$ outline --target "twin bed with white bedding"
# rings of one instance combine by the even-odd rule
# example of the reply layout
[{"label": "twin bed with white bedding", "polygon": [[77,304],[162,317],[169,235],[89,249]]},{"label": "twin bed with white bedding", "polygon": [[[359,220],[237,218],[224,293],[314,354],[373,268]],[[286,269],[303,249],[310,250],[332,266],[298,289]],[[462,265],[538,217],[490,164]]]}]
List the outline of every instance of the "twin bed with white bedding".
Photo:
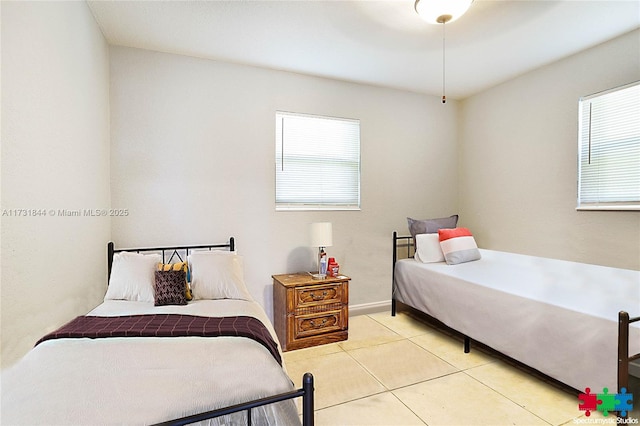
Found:
[{"label": "twin bed with white bedding", "polygon": [[[126,256],[128,278],[149,276],[148,266],[164,265],[165,259],[131,252],[139,249],[108,255],[114,259],[113,272],[110,266],[110,286],[103,304],[48,336],[15,365],[2,373],[2,424],[153,424],[182,418],[275,395],[293,397],[301,396],[306,392],[295,389],[282,364],[280,347],[272,325],[261,306],[249,297],[242,281],[241,258],[233,253],[196,253],[190,248],[169,248],[183,250],[189,259],[193,300],[183,305],[182,297],[164,304],[143,295],[149,289],[123,278],[122,261]],[[249,424],[248,415],[253,424],[267,425],[300,424],[298,409],[292,398],[267,405],[208,420],[206,424]],[[312,376],[307,376],[307,398],[303,404],[306,411],[313,408]],[[217,249],[234,249],[232,239],[230,244],[211,246]],[[313,424],[313,415],[306,414],[305,424]],[[175,422],[184,425],[193,419]],[[129,300],[119,299],[124,293]]]},{"label": "twin bed with white bedding", "polygon": [[[640,309],[640,272],[489,250],[479,249],[480,259],[450,265],[435,258],[424,263],[412,257],[398,260],[396,248],[400,245],[406,248],[414,244],[411,236],[400,237],[394,232],[394,254],[393,305],[398,301],[430,316],[468,337],[484,344],[577,390],[592,389],[618,389],[618,312],[623,311],[637,314]],[[629,326],[628,351],[640,353],[640,322]]]}]

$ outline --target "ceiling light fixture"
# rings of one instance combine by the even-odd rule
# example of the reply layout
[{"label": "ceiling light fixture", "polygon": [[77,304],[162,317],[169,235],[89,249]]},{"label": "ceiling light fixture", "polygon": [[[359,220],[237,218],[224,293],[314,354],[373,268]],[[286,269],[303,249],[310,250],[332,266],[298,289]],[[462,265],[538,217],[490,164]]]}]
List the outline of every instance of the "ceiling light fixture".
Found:
[{"label": "ceiling light fixture", "polygon": [[428,23],[433,24],[442,24],[443,34],[442,38],[443,42],[443,61],[442,59],[443,70],[442,74],[443,78],[443,88],[442,103],[446,103],[445,88],[445,24],[454,21],[463,15],[469,8],[473,0],[416,0],[414,7],[419,16]]}]

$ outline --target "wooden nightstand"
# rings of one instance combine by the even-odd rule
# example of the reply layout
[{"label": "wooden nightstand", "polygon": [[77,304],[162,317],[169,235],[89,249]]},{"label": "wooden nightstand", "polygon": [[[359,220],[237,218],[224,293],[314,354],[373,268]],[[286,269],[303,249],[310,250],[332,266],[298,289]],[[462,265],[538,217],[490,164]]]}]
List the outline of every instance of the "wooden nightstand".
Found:
[{"label": "wooden nightstand", "polygon": [[315,280],[307,273],[273,275],[273,284],[274,326],[282,347],[283,351],[287,351],[344,340],[348,339],[348,287],[350,278],[342,275],[321,280]]}]

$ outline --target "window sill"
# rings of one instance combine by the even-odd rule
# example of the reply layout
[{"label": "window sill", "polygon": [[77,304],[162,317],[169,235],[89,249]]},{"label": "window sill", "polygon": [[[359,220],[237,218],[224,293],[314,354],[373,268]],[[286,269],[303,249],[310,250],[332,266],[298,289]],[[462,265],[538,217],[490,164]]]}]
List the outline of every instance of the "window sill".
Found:
[{"label": "window sill", "polygon": [[346,207],[332,206],[277,206],[275,210],[278,211],[361,211],[361,207],[352,207],[344,206]]},{"label": "window sill", "polygon": [[576,207],[576,211],[640,211],[640,205],[587,205],[581,206]]}]

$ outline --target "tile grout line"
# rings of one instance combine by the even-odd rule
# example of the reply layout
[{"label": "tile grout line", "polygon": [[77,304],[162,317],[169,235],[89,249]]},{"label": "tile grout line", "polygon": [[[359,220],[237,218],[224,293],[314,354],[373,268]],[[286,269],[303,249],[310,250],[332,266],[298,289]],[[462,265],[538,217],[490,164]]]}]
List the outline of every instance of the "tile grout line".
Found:
[{"label": "tile grout line", "polygon": [[[444,358],[435,353],[432,352],[412,340],[412,339],[421,335],[419,335],[405,338],[415,345],[429,353],[458,370],[458,371],[450,373],[419,382],[422,383],[432,380],[458,373],[462,373],[471,378],[482,385],[498,394],[542,421],[547,424],[551,425],[552,423],[536,414],[508,396],[498,391],[498,390],[467,373],[469,371],[475,368],[497,362],[499,360],[491,357],[491,361],[481,365],[464,368],[457,367]],[[427,324],[426,325],[430,328],[446,337],[453,338],[450,334],[441,332]],[[398,388],[397,389],[400,389],[419,384],[417,383]],[[475,349],[490,356],[492,356],[479,348]],[[421,323],[425,324],[418,319],[417,319]],[[392,393],[396,389],[392,389]]]},{"label": "tile grout line", "polygon": [[[350,352],[354,350],[362,349],[361,347],[349,350],[344,350],[349,356],[352,359],[365,371],[379,383],[385,390],[381,392],[372,393],[372,394],[353,399],[319,409],[314,411],[316,412],[330,408],[339,406],[356,401],[362,400],[373,396],[387,394],[391,395],[396,400],[399,402],[423,424],[428,425],[425,420],[421,417],[394,393],[395,390],[406,388],[412,386],[452,374],[458,374],[460,371],[449,373],[418,382],[392,389],[389,388],[383,383],[364,365],[357,360]],[[385,342],[369,346],[366,347],[372,347],[379,346],[386,344],[398,342],[406,340],[415,345],[415,343],[410,341],[409,338],[399,335],[403,339],[396,340],[392,342]],[[398,333],[385,326],[388,329],[392,331],[396,334]],[[425,349],[420,347],[420,349]]]},{"label": "tile grout line", "polygon": [[499,391],[493,387],[485,383],[473,376],[464,371],[461,372],[478,383],[492,391],[511,402],[547,424],[552,425],[549,421],[541,417],[537,414],[531,411],[519,403],[508,396]]},{"label": "tile grout line", "polygon": [[412,337],[420,336],[421,334],[414,336],[408,337],[401,335],[395,330],[368,315],[365,315],[388,330],[401,337],[402,338],[391,342],[383,342],[375,345],[367,346],[370,347],[381,346],[385,344],[395,343],[403,341],[407,341],[418,348],[436,357],[457,370],[453,372],[434,377],[428,379],[391,389],[387,387],[384,383],[376,377],[374,373],[356,359],[350,352],[353,350],[363,349],[361,348],[357,348],[345,351],[354,361],[377,381],[386,391],[377,393],[360,398],[334,405],[337,406],[350,402],[367,398],[374,395],[389,394],[417,418],[423,425],[428,425],[428,423],[394,393],[394,391],[412,386],[450,375],[462,372],[458,367],[454,366],[445,360],[429,351],[411,340]]},{"label": "tile grout line", "polygon": [[[390,393],[425,424],[427,423],[397,396],[394,391],[407,388],[413,386],[451,375],[462,373],[471,378],[475,381],[511,402],[547,424],[552,425],[549,421],[532,412],[528,409],[511,398],[495,389],[491,386],[468,374],[466,372],[479,366],[463,368],[458,367],[452,364],[447,360],[437,354],[430,351],[412,340],[414,338],[429,333],[424,333],[408,337],[401,335],[395,330],[383,323],[368,315],[367,316],[394,333],[399,335],[404,338],[400,340],[406,340],[421,349],[449,365],[457,370],[453,372],[434,377],[429,379],[399,387],[394,389],[390,389],[378,380]],[[355,358],[353,359],[375,378],[377,379],[365,366],[361,364]],[[484,365],[494,363],[498,360],[492,358],[492,360]],[[438,333],[439,330],[434,329],[427,324],[424,324]],[[444,333],[448,337],[453,337],[445,333]],[[422,321],[417,320],[422,324]]]},{"label": "tile grout line", "polygon": [[[352,351],[364,348],[345,349],[338,344],[341,349],[358,365],[378,383],[381,385],[384,391],[374,393],[362,397],[356,398],[316,410],[313,411],[316,412],[330,408],[339,406],[356,401],[365,399],[377,395],[389,394],[398,401],[422,423],[427,426],[427,422],[423,419],[402,401],[398,396],[393,393],[394,389],[389,389],[374,373],[350,353]],[[383,342],[366,347],[374,347],[386,344],[398,342],[405,340],[430,353],[430,352],[411,341],[409,337],[402,336],[396,331],[367,314],[367,317],[396,335],[400,337],[400,339],[389,342]],[[421,381],[408,385],[397,388],[396,389],[399,389],[425,382]],[[433,378],[426,380],[427,381],[432,380]],[[453,374],[454,373],[449,373],[445,375]]]},{"label": "tile grout line", "polygon": [[[363,315],[399,338],[396,340],[384,341],[370,345],[348,349],[343,348],[339,343],[335,343],[338,347],[336,351],[330,354],[317,355],[312,358],[330,355],[336,353],[346,353],[358,366],[378,383],[383,390],[374,392],[368,395],[351,399],[314,410],[315,413],[350,403],[379,395],[389,394],[419,420],[424,426],[429,424],[406,404],[395,392],[404,389],[451,375],[462,373],[467,377],[472,379],[483,387],[489,389],[501,397],[548,425],[553,425],[552,421],[543,418],[507,395],[505,395],[489,384],[484,382],[480,379],[470,375],[470,372],[476,368],[481,367],[501,361],[488,354],[491,358],[489,362],[478,365],[469,366],[462,368],[452,364],[445,358],[434,353],[411,339],[424,335],[429,334],[428,332],[418,334],[414,336],[404,336],[389,326],[368,314]],[[367,348],[378,347],[386,344],[402,342],[403,341],[408,341],[417,347],[437,358],[443,362],[451,366],[455,371],[409,384],[390,389],[368,368],[357,359],[352,352],[358,350]],[[411,319],[432,328],[418,319],[411,317]],[[444,333],[445,337],[453,337]],[[398,324],[404,326],[403,321]],[[482,352],[485,353],[481,348],[477,348]],[[434,329],[435,333],[440,330]]]}]

